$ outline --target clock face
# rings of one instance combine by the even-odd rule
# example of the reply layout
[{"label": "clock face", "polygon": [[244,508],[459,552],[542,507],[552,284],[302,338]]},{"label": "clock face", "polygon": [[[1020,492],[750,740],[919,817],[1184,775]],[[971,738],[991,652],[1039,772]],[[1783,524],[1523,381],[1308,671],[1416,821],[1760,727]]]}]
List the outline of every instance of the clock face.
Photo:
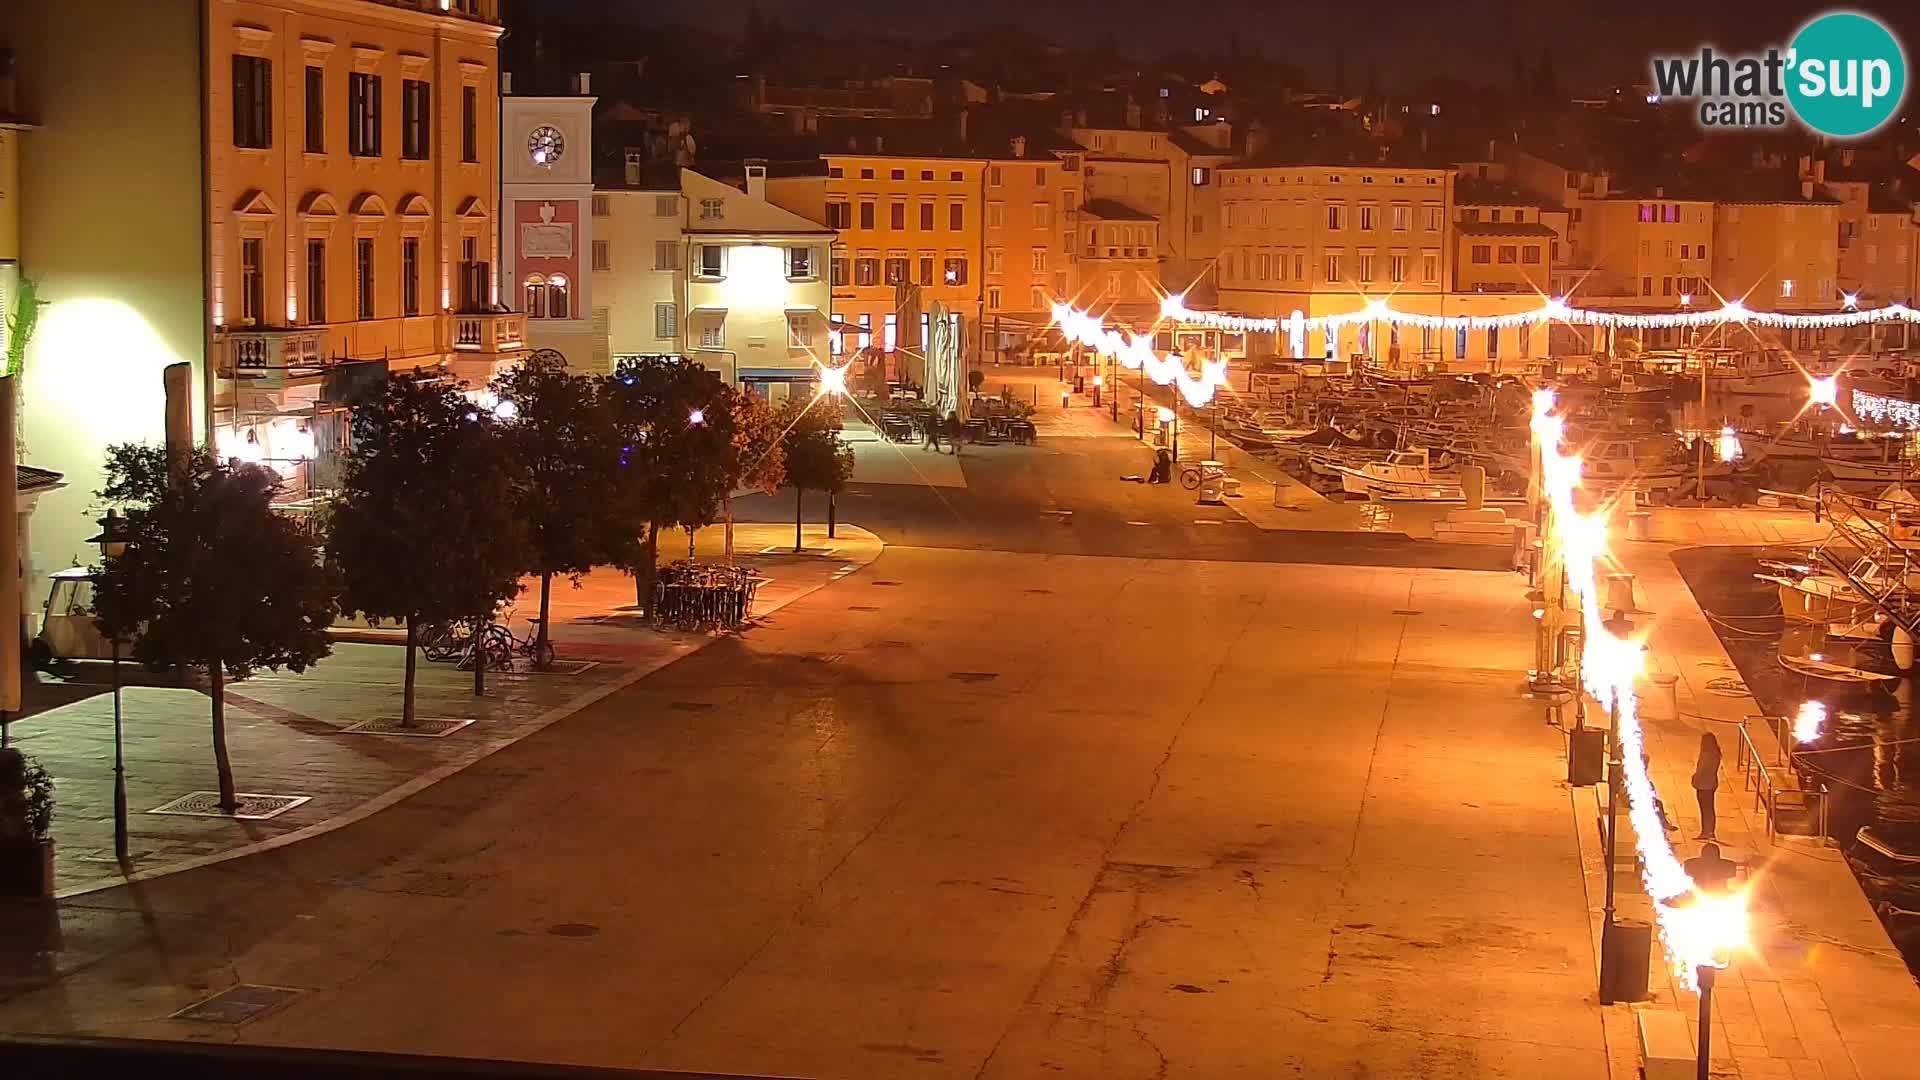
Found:
[{"label": "clock face", "polygon": [[550,125],[541,125],[533,129],[528,135],[528,154],[535,165],[550,167],[561,158],[565,149],[565,141],[561,131]]}]

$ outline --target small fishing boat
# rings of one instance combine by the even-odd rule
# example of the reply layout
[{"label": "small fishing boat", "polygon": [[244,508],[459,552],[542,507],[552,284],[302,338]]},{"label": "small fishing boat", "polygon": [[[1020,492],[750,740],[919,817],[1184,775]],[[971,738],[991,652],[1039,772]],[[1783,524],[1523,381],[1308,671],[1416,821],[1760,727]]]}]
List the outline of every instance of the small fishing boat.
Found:
[{"label": "small fishing boat", "polygon": [[1903,483],[1914,474],[1913,463],[1905,461],[1882,462],[1850,460],[1834,457],[1820,457],[1820,466],[1829,478],[1837,482],[1883,486]]},{"label": "small fishing boat", "polygon": [[1458,473],[1434,474],[1427,448],[1392,451],[1384,460],[1357,466],[1335,466],[1344,492],[1374,498],[1391,498],[1422,501],[1465,501]]}]

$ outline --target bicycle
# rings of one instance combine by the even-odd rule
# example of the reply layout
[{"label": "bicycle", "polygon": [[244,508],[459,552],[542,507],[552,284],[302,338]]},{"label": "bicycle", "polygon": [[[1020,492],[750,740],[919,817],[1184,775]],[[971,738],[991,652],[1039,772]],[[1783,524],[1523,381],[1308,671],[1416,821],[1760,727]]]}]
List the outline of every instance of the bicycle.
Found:
[{"label": "bicycle", "polygon": [[1181,486],[1187,490],[1197,490],[1205,480],[1225,478],[1226,470],[1220,466],[1202,463],[1193,463],[1182,467],[1181,476]]},{"label": "bicycle", "polygon": [[471,637],[471,624],[465,621],[457,621],[449,624],[430,624],[420,630],[417,642],[430,662],[450,662],[460,660],[466,655]]},{"label": "bicycle", "polygon": [[481,632],[486,643],[488,663],[504,669],[510,665],[514,655],[530,657],[536,670],[543,670],[551,666],[554,659],[554,648],[550,638],[543,641],[539,633],[540,620],[538,616],[526,618],[531,627],[525,637],[516,636],[506,624],[490,622]]}]

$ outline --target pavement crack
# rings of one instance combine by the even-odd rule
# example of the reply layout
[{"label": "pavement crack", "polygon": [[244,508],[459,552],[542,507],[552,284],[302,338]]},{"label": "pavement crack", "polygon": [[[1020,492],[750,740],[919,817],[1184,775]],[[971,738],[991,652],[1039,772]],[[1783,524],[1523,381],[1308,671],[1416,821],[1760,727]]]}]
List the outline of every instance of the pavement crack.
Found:
[{"label": "pavement crack", "polygon": [[[1411,620],[1400,619],[1393,656],[1384,677],[1386,691],[1383,695],[1374,735],[1367,762],[1367,770],[1360,787],[1360,796],[1349,840],[1349,847],[1341,867],[1339,892],[1335,902],[1337,907],[1344,907],[1348,888],[1351,881],[1369,793],[1377,764],[1386,722],[1393,698],[1393,686],[1406,640],[1407,630]],[[1321,983],[1324,987],[1333,980],[1337,954],[1337,928],[1329,930],[1327,952]],[[1405,608],[1411,608],[1415,578],[1409,575]]]},{"label": "pavement crack", "polygon": [[[1240,626],[1230,641],[1221,649],[1204,685],[1176,726],[1160,758],[1153,768],[1150,782],[1142,795],[1130,808],[1101,850],[1094,873],[1085,892],[1064,926],[1059,942],[1048,955],[1028,993],[1015,1008],[973,1075],[975,1080],[980,1080],[1001,1049],[1021,1010],[1035,1003],[1053,962],[1066,948],[1089,911],[1102,881],[1112,867],[1114,855],[1129,830],[1160,790],[1165,773],[1188,725],[1212,693],[1230,657],[1242,642],[1265,605],[1263,600],[1261,604],[1250,605]],[[1109,967],[1120,960],[1128,941],[1153,920],[1139,921],[1137,893],[1134,927],[1109,963]],[[1096,987],[1096,995],[1103,996],[1117,978],[1119,972],[1103,969],[1102,987]],[[1165,1075],[1167,1066],[1163,1054],[1160,1075]]]}]

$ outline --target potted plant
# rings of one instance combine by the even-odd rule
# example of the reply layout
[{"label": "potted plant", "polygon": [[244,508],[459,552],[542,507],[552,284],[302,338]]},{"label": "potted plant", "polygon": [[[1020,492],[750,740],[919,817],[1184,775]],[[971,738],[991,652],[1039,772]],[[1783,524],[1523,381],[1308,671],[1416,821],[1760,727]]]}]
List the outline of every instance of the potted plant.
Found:
[{"label": "potted plant", "polygon": [[0,896],[51,897],[54,883],[54,845],[51,836],[54,797],[52,776],[17,749],[0,749]]}]

